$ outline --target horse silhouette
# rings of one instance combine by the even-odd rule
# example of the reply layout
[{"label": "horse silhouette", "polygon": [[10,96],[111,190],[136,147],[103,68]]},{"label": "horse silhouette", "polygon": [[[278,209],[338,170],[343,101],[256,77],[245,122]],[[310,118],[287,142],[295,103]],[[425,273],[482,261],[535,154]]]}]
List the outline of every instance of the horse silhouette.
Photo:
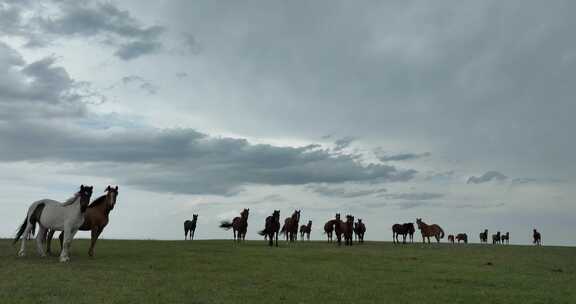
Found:
[{"label": "horse silhouette", "polygon": [[274,244],[274,237],[276,242],[276,247],[278,247],[278,236],[280,229],[280,210],[274,210],[273,214],[272,215],[267,217],[265,221],[265,228],[259,232],[259,234],[264,236],[268,239],[269,245],[269,246],[273,246]]},{"label": "horse silhouette", "polygon": [[184,223],[185,239],[185,241],[189,233],[190,236],[190,240],[193,240],[194,235],[197,224],[197,222],[198,214],[193,214],[193,219],[191,220],[186,220]]},{"label": "horse silhouette", "polygon": [[430,243],[430,237],[433,236],[436,238],[438,244],[440,241],[444,236],[444,232],[440,226],[436,224],[429,225],[423,222],[422,219],[417,219],[417,224],[419,229],[420,229],[422,236],[422,240],[424,244],[425,242],[425,238],[429,239],[428,240],[428,243]]},{"label": "horse silhouette", "polygon": [[246,234],[248,225],[249,209],[243,209],[239,217],[235,217],[232,222],[228,221],[222,221],[219,227],[226,230],[233,229],[234,236],[234,240],[239,242],[240,240],[244,241]]}]

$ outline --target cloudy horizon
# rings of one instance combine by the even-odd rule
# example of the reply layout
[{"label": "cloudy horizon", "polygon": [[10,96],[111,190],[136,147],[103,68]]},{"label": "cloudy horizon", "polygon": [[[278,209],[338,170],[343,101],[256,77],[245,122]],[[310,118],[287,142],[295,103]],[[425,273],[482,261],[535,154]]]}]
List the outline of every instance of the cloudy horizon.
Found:
[{"label": "cloudy horizon", "polygon": [[544,245],[576,245],[574,231],[576,164],[572,161],[576,148],[571,134],[575,127],[576,40],[571,33],[576,23],[570,14],[576,7],[572,1],[533,2],[517,1],[449,1],[432,4],[424,1],[332,2],[193,1],[175,0],[161,2],[65,0],[26,1],[0,0],[0,238],[12,237],[29,204],[41,198],[65,199],[82,184],[95,185],[95,198],[109,184],[120,186],[120,195],[103,238],[182,239],[184,221],[199,213],[198,239],[231,239],[232,233],[217,228],[219,221],[237,216],[242,208],[250,208],[248,239],[257,239],[265,217],[280,208],[282,218],[301,208],[303,223],[313,219],[312,239],[324,239],[321,228],[337,212],[362,218],[367,226],[367,240],[391,240],[393,223],[414,222],[416,218],[441,225],[448,235],[463,232],[475,243],[481,230],[510,232],[512,244],[529,244],[533,227],[542,232]]}]

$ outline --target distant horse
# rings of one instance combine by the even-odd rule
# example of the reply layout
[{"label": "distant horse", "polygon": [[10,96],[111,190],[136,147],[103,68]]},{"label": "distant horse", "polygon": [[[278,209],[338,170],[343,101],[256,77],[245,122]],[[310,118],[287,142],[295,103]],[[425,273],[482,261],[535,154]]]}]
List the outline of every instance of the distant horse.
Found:
[{"label": "distant horse", "polygon": [[286,238],[286,242],[287,241],[293,242],[297,240],[300,216],[300,210],[295,210],[292,215],[291,217],[285,219],[284,225],[283,226],[281,230],[281,234],[285,234]]},{"label": "distant horse", "polygon": [[501,234],[499,230],[497,233],[492,235],[493,244],[500,244],[501,242]]},{"label": "distant horse", "polygon": [[447,239],[448,241],[449,242],[453,244],[454,244],[455,240],[455,239],[454,235],[448,235]]},{"label": "distant horse", "polygon": [[26,237],[30,232],[33,226],[38,223],[39,227],[36,239],[38,253],[42,256],[46,256],[45,247],[46,234],[49,229],[60,230],[64,230],[64,245],[60,257],[60,262],[66,262],[70,260],[69,252],[72,239],[84,221],[84,215],[88,206],[92,193],[93,187],[81,185],[79,191],[72,197],[64,202],[47,199],[40,200],[33,203],[29,208],[25,219],[22,225],[20,226],[16,236],[13,241],[14,244],[23,237],[18,255],[25,256]]},{"label": "distant horse", "polygon": [[338,241],[338,245],[341,245],[341,237],[344,236],[345,244],[347,246],[352,246],[354,229],[354,217],[351,215],[347,215],[346,218],[346,222],[340,221],[335,224],[335,229],[337,236]]},{"label": "distant horse", "polygon": [[539,232],[535,229],[533,229],[533,244],[538,245],[542,245],[541,236],[540,232]]},{"label": "distant horse", "polygon": [[510,240],[509,233],[510,232],[507,232],[501,236],[501,240],[502,244],[507,243],[505,244],[509,244],[509,238]]},{"label": "distant horse", "polygon": [[357,221],[354,225],[354,235],[358,237],[358,241],[361,243],[363,243],[364,239],[364,235],[366,231],[366,229],[365,225],[362,221],[362,219],[358,219],[358,223]]},{"label": "distant horse", "polygon": [[245,240],[248,225],[249,209],[243,209],[239,217],[235,217],[232,222],[228,221],[222,221],[219,227],[228,230],[232,227],[234,235],[234,240],[239,242]]},{"label": "distant horse", "polygon": [[312,224],[312,221],[310,220],[307,225],[304,225],[300,226],[301,241],[302,240],[304,240],[304,234],[305,236],[306,234],[308,242],[310,240],[310,236]]},{"label": "distant horse", "polygon": [[336,213],[335,219],[332,219],[325,223],[324,227],[324,231],[326,235],[327,233],[327,240],[329,243],[333,241],[333,237],[334,227],[336,223],[340,221],[340,214],[338,213]]},{"label": "distant horse", "polygon": [[274,237],[276,241],[276,247],[278,247],[278,236],[280,229],[280,210],[274,210],[273,214],[272,215],[267,217],[265,221],[265,226],[264,230],[260,231],[259,234],[267,237],[267,238],[269,242],[269,246],[273,246],[274,242]]},{"label": "distant horse", "polygon": [[193,219],[191,220],[186,220],[184,223],[185,239],[185,241],[189,233],[190,236],[190,240],[193,240],[194,235],[197,224],[197,222],[198,214],[193,214]]},{"label": "distant horse", "polygon": [[468,241],[468,239],[467,234],[465,233],[459,233],[461,234],[457,234],[455,238],[459,244],[462,240],[466,245]]},{"label": "distant horse", "polygon": [[482,243],[487,243],[488,241],[488,229],[485,229],[483,233],[482,231],[479,235],[480,241]]},{"label": "distant horse", "polygon": [[[94,249],[97,239],[109,222],[109,214],[114,208],[118,195],[118,186],[114,187],[108,186],[105,190],[106,194],[99,197],[92,202],[87,208],[84,221],[82,225],[79,229],[81,231],[91,231],[91,244],[88,252],[89,256],[94,257]],[[47,250],[51,255],[51,241],[56,230],[50,230],[47,236]],[[59,234],[60,248],[62,251],[64,233]]]},{"label": "distant horse", "polygon": [[399,243],[398,236],[401,235],[403,236],[403,242],[405,245],[407,235],[409,235],[411,241],[413,244],[413,237],[415,230],[414,224],[412,223],[406,223],[402,224],[395,224],[392,226],[393,236],[393,242],[395,243]]},{"label": "distant horse", "polygon": [[429,239],[428,240],[428,243],[430,243],[430,237],[433,236],[436,238],[438,244],[440,241],[444,236],[444,232],[440,226],[436,224],[428,225],[421,220],[423,219],[417,219],[417,224],[419,229],[420,229],[422,236],[423,243],[425,243],[425,238]]}]

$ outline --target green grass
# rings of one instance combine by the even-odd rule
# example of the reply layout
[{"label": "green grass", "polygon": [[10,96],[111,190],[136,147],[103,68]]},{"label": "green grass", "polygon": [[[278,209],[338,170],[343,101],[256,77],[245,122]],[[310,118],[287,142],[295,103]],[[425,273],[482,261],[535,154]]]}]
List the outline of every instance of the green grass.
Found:
[{"label": "green grass", "polygon": [[96,258],[90,259],[86,253],[88,244],[87,240],[76,240],[73,244],[72,262],[65,264],[59,263],[56,257],[39,258],[31,241],[25,258],[16,258],[16,251],[7,240],[0,240],[0,303],[268,303],[535,303],[576,303],[576,248],[564,247],[498,246],[465,245],[460,246],[440,245],[424,246],[420,244],[401,246],[395,246],[390,243],[372,242],[350,248],[333,246],[322,242],[300,243],[288,245],[283,242],[280,248],[270,248],[261,241],[253,241],[237,246],[230,241],[142,241],[100,240],[96,250]]}]

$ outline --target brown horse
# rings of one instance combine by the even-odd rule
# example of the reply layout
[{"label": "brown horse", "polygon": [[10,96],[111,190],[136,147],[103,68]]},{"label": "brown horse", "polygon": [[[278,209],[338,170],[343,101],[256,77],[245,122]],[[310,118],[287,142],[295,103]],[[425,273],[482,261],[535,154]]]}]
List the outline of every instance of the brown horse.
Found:
[{"label": "brown horse", "polygon": [[366,227],[364,223],[363,224],[362,219],[358,219],[358,222],[354,224],[354,232],[355,236],[357,236],[359,242],[362,243],[364,242],[364,235],[366,231]]},{"label": "brown horse", "polygon": [[186,220],[184,223],[185,237],[185,241],[188,235],[189,233],[190,235],[190,240],[193,240],[194,235],[197,224],[197,222],[198,214],[193,214],[193,219],[191,220]]},{"label": "brown horse", "polygon": [[340,214],[338,213],[336,213],[335,219],[332,219],[325,223],[324,227],[324,231],[326,235],[327,233],[327,238],[328,242],[332,242],[333,241],[333,237],[334,227],[336,223],[340,221]]},{"label": "brown horse", "polygon": [[428,240],[428,243],[430,243],[430,237],[433,236],[436,238],[438,244],[440,241],[444,236],[444,232],[440,226],[436,224],[428,225],[421,220],[423,219],[417,219],[417,224],[419,229],[420,229],[422,236],[423,243],[425,243],[425,238],[429,239]]},{"label": "brown horse", "polygon": [[538,246],[542,245],[541,236],[540,232],[539,232],[535,229],[533,229],[533,244],[537,245]]},{"label": "brown horse", "polygon": [[501,242],[501,234],[499,230],[497,233],[492,235],[493,244],[500,244]]},{"label": "brown horse", "polygon": [[415,231],[414,224],[412,223],[406,223],[402,224],[395,224],[392,226],[393,236],[393,241],[395,244],[399,243],[398,236],[401,235],[403,236],[403,242],[405,245],[407,236],[409,234],[410,240],[413,244],[413,236]]},{"label": "brown horse", "polygon": [[228,230],[231,228],[233,229],[234,237],[234,241],[244,241],[246,234],[248,225],[249,209],[243,209],[239,217],[235,217],[232,222],[228,221],[222,221],[219,227]]},{"label": "brown horse", "polygon": [[305,236],[306,234],[308,242],[310,240],[310,236],[312,224],[312,221],[310,220],[307,225],[304,225],[300,226],[301,241],[302,240],[304,240],[304,234]]},{"label": "brown horse", "polygon": [[468,239],[467,234],[465,233],[459,233],[461,234],[457,234],[455,238],[459,244],[462,240],[466,245],[468,241]]},{"label": "brown horse", "polygon": [[[94,257],[94,249],[97,239],[109,222],[109,214],[114,207],[118,196],[118,186],[114,187],[108,186],[105,190],[106,194],[101,196],[95,200],[88,206],[86,210],[84,223],[82,225],[78,230],[85,231],[91,231],[91,244],[88,252],[89,256]],[[47,242],[47,252],[51,255],[51,241],[56,230],[50,230],[48,233],[46,238]],[[62,232],[59,236],[61,250],[62,250],[64,233]]]},{"label": "brown horse", "polygon": [[447,239],[448,241],[449,242],[453,244],[455,243],[455,239],[454,235],[448,235]]},{"label": "brown horse", "polygon": [[285,219],[285,222],[281,230],[281,234],[285,234],[286,238],[286,242],[287,241],[293,242],[297,240],[300,216],[300,210],[295,210],[292,215],[291,217]]},{"label": "brown horse", "polygon": [[274,210],[273,214],[272,215],[267,217],[265,221],[265,226],[264,230],[260,231],[259,234],[264,236],[268,239],[269,243],[269,246],[273,246],[274,242],[274,238],[275,236],[276,243],[276,247],[278,247],[278,236],[280,229],[280,210]]},{"label": "brown horse", "polygon": [[509,238],[510,240],[509,233],[510,232],[507,232],[501,236],[501,240],[502,244],[507,243],[505,244],[509,244]]},{"label": "brown horse", "polygon": [[345,244],[347,246],[352,246],[354,229],[354,217],[351,215],[347,215],[346,218],[346,222],[340,221],[335,224],[335,230],[337,237],[338,241],[338,245],[341,245],[341,237],[344,236]]},{"label": "brown horse", "polygon": [[482,231],[479,235],[480,241],[482,243],[487,243],[488,241],[488,229],[485,229],[483,233]]}]

